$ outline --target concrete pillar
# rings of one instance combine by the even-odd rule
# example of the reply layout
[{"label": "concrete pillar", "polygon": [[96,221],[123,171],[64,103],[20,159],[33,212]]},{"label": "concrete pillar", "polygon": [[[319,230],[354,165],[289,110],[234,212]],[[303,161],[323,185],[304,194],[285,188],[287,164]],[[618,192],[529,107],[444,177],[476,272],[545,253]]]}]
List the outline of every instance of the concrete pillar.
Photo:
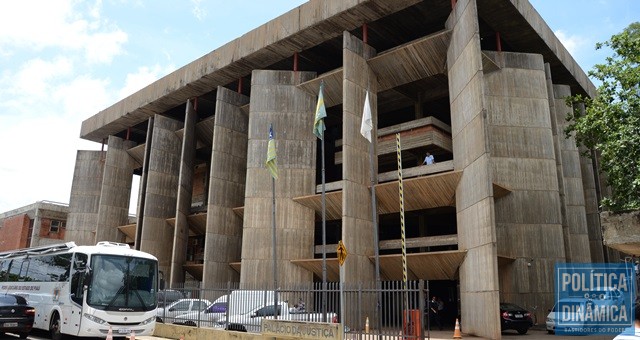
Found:
[{"label": "concrete pillar", "polygon": [[[372,212],[370,185],[370,144],[361,134],[360,129],[366,92],[369,89],[369,93],[373,122],[372,139],[375,143],[377,139],[377,79],[371,68],[367,64],[366,60],[374,56],[376,51],[348,32],[344,32],[343,39],[343,154],[342,177],[343,181],[342,206],[342,239],[349,254],[344,264],[346,282],[371,282],[375,280],[375,269],[369,257],[374,255]],[[373,166],[377,176],[377,157]]]},{"label": "concrete pillar", "polygon": [[[550,109],[553,94],[548,92],[543,56],[536,54],[502,52],[491,54],[501,62],[502,69],[485,75],[485,100],[489,125],[488,133],[491,156],[492,176],[494,181],[511,189],[510,194],[495,201],[495,218],[499,253],[516,259],[511,265],[500,269],[500,287],[502,300],[516,303],[530,309],[534,306],[552,306],[554,299],[554,263],[564,261],[563,231],[560,193],[558,179],[564,177],[559,174],[556,164],[556,151]],[[541,307],[537,315],[540,321],[548,313]]]},{"label": "concrete pillar", "polygon": [[559,197],[560,199],[561,222],[563,230],[563,239],[565,259],[570,252],[571,246],[569,234],[569,223],[567,219],[567,208],[565,200],[565,187],[563,164],[563,160],[561,148],[562,143],[560,139],[564,138],[564,132],[558,126],[556,107],[554,97],[554,87],[551,72],[550,65],[545,62],[545,73],[550,116],[551,128],[554,140],[554,149],[556,164],[556,173]]},{"label": "concrete pillar", "polygon": [[[604,256],[604,248],[602,234],[602,230],[600,222],[599,206],[597,196],[596,184],[595,180],[593,164],[591,159],[582,155],[580,158],[580,167],[581,171],[585,206],[585,210],[588,234],[589,239],[590,261],[598,263],[606,262]],[[580,153],[584,152],[585,148],[580,148]]]},{"label": "concrete pillar", "polygon": [[179,284],[184,283],[184,271],[182,267],[186,260],[186,256],[189,233],[189,221],[187,219],[191,212],[194,170],[195,166],[195,153],[196,149],[195,126],[197,119],[197,114],[194,104],[196,99],[191,99],[187,101],[186,108],[179,171],[178,188],[175,221],[175,229],[173,237],[173,250],[171,264],[171,273],[170,277],[171,287],[175,287]]},{"label": "concrete pillar", "polygon": [[95,234],[98,217],[98,213],[100,202],[101,188],[103,180],[103,170],[104,158],[106,153],[101,151],[88,151],[78,150],[77,155],[73,178],[69,204],[69,213],[67,221],[66,241],[72,241],[79,245],[95,245]]},{"label": "concrete pillar", "polygon": [[247,155],[247,162],[242,251],[242,258],[240,282],[245,285],[273,282],[272,229],[272,182],[270,174],[265,167],[269,127],[273,123],[279,173],[279,178],[275,181],[277,244],[277,282],[301,283],[312,281],[312,273],[291,263],[292,259],[307,259],[313,257],[314,235],[314,211],[293,201],[294,197],[315,194],[316,154],[316,138],[312,131],[315,106],[318,99],[295,86],[314,77],[316,73],[287,71],[253,70],[252,76]]},{"label": "concrete pillar", "polygon": [[467,255],[460,267],[460,281],[461,315],[464,332],[492,339],[500,339],[499,292],[496,235],[496,223],[494,213],[494,203],[492,187],[491,158],[488,147],[486,109],[484,105],[484,88],[477,8],[475,0],[461,0],[456,3],[452,13],[446,23],[446,27],[453,30],[450,44],[447,53],[447,60],[452,127],[452,139],[455,170],[465,170],[456,190],[456,213],[459,243],[459,249],[467,250]]},{"label": "concrete pillar", "polygon": [[133,171],[137,163],[126,151],[137,144],[132,141],[127,141],[111,135],[108,140],[108,147],[105,160],[104,173],[100,194],[100,201],[98,211],[96,227],[95,242],[102,241],[109,241],[120,242],[122,238],[122,234],[116,227],[128,224],[128,214],[131,191]]},{"label": "concrete pillar", "polygon": [[242,240],[242,218],[233,212],[233,208],[244,205],[247,157],[247,151],[249,116],[240,107],[249,103],[249,98],[241,94],[219,86],[217,91],[211,160],[207,212],[207,221],[204,252],[203,287],[210,287],[216,283],[237,282],[240,275],[228,265],[232,262],[239,262],[241,258]]},{"label": "concrete pillar", "polygon": [[182,127],[183,123],[160,115],[155,115],[154,120],[153,134],[151,144],[145,147],[150,148],[146,190],[140,194],[145,196],[145,200],[141,235],[140,250],[150,253],[157,257],[159,262],[159,270],[163,272],[167,280],[170,276],[170,265],[172,254],[174,228],[167,222],[168,218],[176,217],[176,209],[178,185],[178,176],[180,168],[181,141],[175,132]]},{"label": "concrete pillar", "polygon": [[559,145],[560,153],[556,156],[561,158],[562,168],[562,177],[564,193],[565,216],[567,232],[565,232],[565,245],[569,245],[566,249],[566,262],[590,262],[591,258],[585,206],[580,156],[574,137],[566,138],[564,131],[568,124],[566,120],[567,115],[572,113],[572,108],[566,105],[565,98],[571,95],[571,91],[569,85],[553,85],[553,97],[550,97],[555,107],[555,117],[551,118],[556,120],[558,138],[556,140]]}]

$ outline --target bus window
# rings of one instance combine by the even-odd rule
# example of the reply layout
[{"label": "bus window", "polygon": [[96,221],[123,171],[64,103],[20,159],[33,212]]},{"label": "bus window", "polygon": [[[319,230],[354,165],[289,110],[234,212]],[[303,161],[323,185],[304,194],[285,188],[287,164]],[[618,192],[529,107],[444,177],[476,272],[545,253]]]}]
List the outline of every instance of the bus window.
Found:
[{"label": "bus window", "polygon": [[4,282],[7,281],[7,276],[10,262],[12,261],[8,260],[3,260],[1,261],[0,262],[0,282]]},{"label": "bus window", "polygon": [[88,292],[87,303],[94,308],[106,310],[129,310],[144,311],[156,309],[156,261],[147,259],[97,254],[91,256],[92,279]]},{"label": "bus window", "polygon": [[52,255],[38,256],[30,258],[30,262],[27,275],[29,279],[24,281],[49,282],[62,282],[68,280],[70,267],[70,262],[72,254],[59,254],[57,255]]},{"label": "bus window", "polygon": [[81,305],[83,303],[84,291],[84,282],[86,267],[88,256],[82,253],[75,253],[75,256],[73,260],[73,274],[72,274],[70,290],[71,295],[71,299],[75,302]]},{"label": "bus window", "polygon": [[7,280],[9,282],[15,282],[19,281],[20,275],[20,271],[23,263],[23,259],[21,258],[17,258],[12,260],[11,259]]}]

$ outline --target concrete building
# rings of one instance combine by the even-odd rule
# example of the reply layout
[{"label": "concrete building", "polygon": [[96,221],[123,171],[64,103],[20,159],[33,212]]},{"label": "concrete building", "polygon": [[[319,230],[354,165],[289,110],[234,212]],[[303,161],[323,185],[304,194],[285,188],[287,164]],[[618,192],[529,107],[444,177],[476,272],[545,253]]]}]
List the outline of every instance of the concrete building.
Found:
[{"label": "concrete building", "polygon": [[[596,89],[533,7],[526,0],[338,0],[310,1],[224,45],[83,121],[80,137],[107,145],[107,151],[78,151],[68,222],[69,240],[89,245],[97,240],[126,241],[157,256],[166,278],[175,286],[187,280],[201,281],[203,286],[232,281],[249,284],[272,281],[271,234],[272,195],[271,178],[265,167],[269,125],[274,127],[279,177],[275,182],[278,282],[312,282],[322,278],[321,187],[320,144],[312,130],[319,85],[324,81],[327,111],[325,141],[328,280],[339,280],[335,246],[342,239],[349,252],[345,265],[346,282],[374,281],[374,240],[378,229],[382,280],[402,280],[396,134],[401,138],[408,273],[408,279],[428,279],[433,292],[454,304],[459,301],[465,332],[494,339],[500,338],[499,301],[511,301],[529,308],[538,305],[537,318],[544,321],[545,309],[553,305],[553,267],[556,262],[601,262],[607,260],[599,225],[596,173],[590,160],[582,158],[573,138],[564,138],[565,115],[571,110],[562,99],[571,93],[593,95]],[[373,224],[369,142],[359,134],[365,96],[368,90],[373,114],[374,177],[378,226]],[[126,215],[133,176],[140,176],[137,222],[129,225]],[[427,151],[435,156],[435,165],[421,165]]]},{"label": "concrete building", "polygon": [[65,242],[67,217],[69,209],[68,204],[46,201],[38,201],[38,202],[19,208],[5,212],[0,214],[0,252],[23,248],[40,246]]}]

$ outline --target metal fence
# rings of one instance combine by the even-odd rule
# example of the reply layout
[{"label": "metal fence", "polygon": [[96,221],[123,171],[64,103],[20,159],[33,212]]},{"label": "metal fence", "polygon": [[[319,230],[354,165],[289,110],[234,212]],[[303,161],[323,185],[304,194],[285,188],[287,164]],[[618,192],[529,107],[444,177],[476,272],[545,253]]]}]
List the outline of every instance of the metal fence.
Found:
[{"label": "metal fence", "polygon": [[346,338],[358,339],[367,334],[367,339],[371,339],[373,335],[380,335],[380,338],[411,338],[420,339],[429,338],[429,321],[425,314],[426,299],[429,295],[427,281],[407,281],[406,289],[402,281],[382,281],[377,288],[375,282],[341,284],[334,282],[326,283],[326,287],[320,282],[316,283],[280,285],[278,289],[264,285],[254,286],[229,283],[207,288],[187,287],[173,289],[190,301],[205,300],[211,304],[203,311],[181,313],[174,308],[179,302],[159,301],[159,305],[167,306],[157,310],[164,323],[173,323],[199,327],[212,327],[243,331],[260,332],[259,323],[264,317],[288,320],[322,322],[339,322],[343,324]]}]

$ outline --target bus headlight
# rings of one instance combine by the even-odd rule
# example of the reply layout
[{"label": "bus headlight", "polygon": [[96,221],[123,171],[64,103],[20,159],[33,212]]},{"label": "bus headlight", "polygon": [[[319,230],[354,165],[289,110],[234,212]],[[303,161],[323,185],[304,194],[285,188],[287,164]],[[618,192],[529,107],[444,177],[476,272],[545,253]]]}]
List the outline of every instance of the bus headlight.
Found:
[{"label": "bus headlight", "polygon": [[104,320],[100,318],[94,316],[87,313],[84,313],[83,316],[88,319],[96,323],[103,325],[107,324],[108,323]]},{"label": "bus headlight", "polygon": [[140,325],[146,325],[152,323],[154,320],[155,322],[156,317],[154,316],[152,317],[147,319],[141,322]]}]

